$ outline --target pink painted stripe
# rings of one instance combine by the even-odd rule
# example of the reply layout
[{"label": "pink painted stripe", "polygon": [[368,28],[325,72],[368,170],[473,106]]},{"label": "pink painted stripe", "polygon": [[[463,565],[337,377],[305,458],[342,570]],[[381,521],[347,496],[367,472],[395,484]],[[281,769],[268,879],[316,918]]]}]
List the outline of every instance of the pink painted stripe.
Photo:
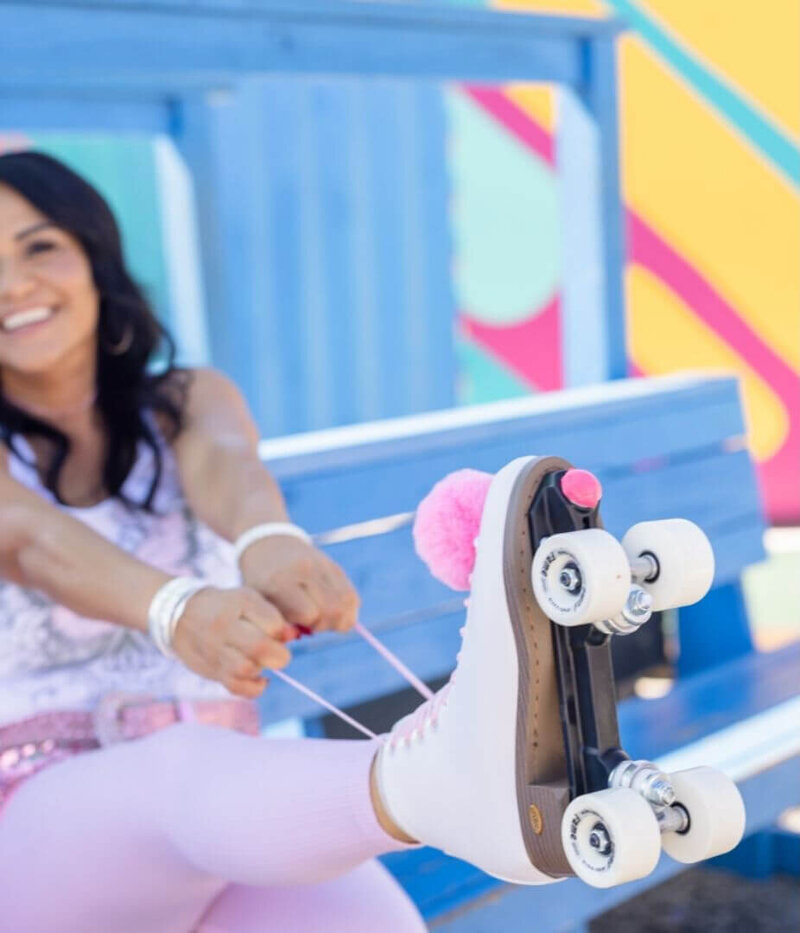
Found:
[{"label": "pink painted stripe", "polygon": [[771,385],[789,407],[793,407],[800,396],[800,376],[762,339],[753,330],[713,286],[637,214],[629,210],[627,214],[629,250],[630,260],[643,266],[653,273],[692,309],[693,313],[702,320],[728,344]]},{"label": "pink painted stripe", "polygon": [[526,112],[512,101],[503,92],[492,87],[473,85],[462,85],[464,92],[490,114],[518,139],[537,154],[550,166],[555,166],[555,145],[553,136],[532,119]]},{"label": "pink painted stripe", "polygon": [[[628,209],[629,258],[649,269],[688,304],[696,314],[714,330],[775,389],[790,406],[796,401],[800,378],[753,330],[696,269],[673,249],[633,210]],[[509,131],[550,163],[554,165],[554,142],[552,136],[530,116],[499,90],[472,85],[466,87],[467,93]]]},{"label": "pink painted stripe", "polygon": [[[673,249],[634,211],[628,209],[629,259],[647,268],[670,288],[716,333],[775,390],[789,412],[789,433],[780,450],[759,467],[768,512],[774,522],[797,521],[800,516],[800,497],[797,486],[797,465],[800,461],[800,417],[797,411],[797,400],[800,395],[800,376],[762,340],[738,313],[691,264]],[[554,164],[554,143],[551,135],[527,113],[497,91],[474,89],[470,95],[508,131],[548,162]],[[630,369],[632,375],[643,375],[631,360]]]},{"label": "pink painted stripe", "polygon": [[465,313],[460,314],[460,322],[464,333],[495,357],[500,360],[527,383],[542,391],[550,391],[563,387],[561,340],[561,320],[560,299],[556,293],[547,304],[520,323],[509,325],[495,325],[483,323]]}]

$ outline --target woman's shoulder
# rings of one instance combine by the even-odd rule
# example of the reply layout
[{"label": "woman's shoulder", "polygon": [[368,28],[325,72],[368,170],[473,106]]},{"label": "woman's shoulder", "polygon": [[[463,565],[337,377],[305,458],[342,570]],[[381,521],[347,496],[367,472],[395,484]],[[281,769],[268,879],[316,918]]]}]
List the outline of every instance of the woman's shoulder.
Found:
[{"label": "woman's shoulder", "polygon": [[206,410],[237,403],[242,400],[241,394],[233,381],[222,372],[210,367],[175,367],[160,383],[159,392],[170,404],[174,411],[179,412],[181,429],[176,432],[174,419],[169,413],[155,409],[151,412],[163,437],[174,440]]},{"label": "woman's shoulder", "polygon": [[257,442],[259,435],[247,403],[241,391],[233,380],[219,370],[209,367],[200,367],[181,370],[183,400],[182,409],[182,426],[176,441],[191,433],[210,435],[240,433],[250,441]]},{"label": "woman's shoulder", "polygon": [[187,404],[196,406],[210,403],[221,404],[238,404],[243,403],[243,395],[234,381],[221,371],[210,367],[197,367],[182,371],[187,374]]}]

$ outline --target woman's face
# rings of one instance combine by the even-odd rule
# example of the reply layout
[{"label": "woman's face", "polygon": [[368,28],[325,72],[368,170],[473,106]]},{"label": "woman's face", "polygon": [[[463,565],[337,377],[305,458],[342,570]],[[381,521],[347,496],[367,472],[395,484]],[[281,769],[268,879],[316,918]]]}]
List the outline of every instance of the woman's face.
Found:
[{"label": "woman's face", "polygon": [[94,284],[89,260],[79,242],[70,234],[54,225],[29,202],[10,187],[0,184],[0,370],[31,374],[40,374],[51,370],[64,360],[79,358],[85,350],[88,360],[94,360],[99,309],[99,296]]}]

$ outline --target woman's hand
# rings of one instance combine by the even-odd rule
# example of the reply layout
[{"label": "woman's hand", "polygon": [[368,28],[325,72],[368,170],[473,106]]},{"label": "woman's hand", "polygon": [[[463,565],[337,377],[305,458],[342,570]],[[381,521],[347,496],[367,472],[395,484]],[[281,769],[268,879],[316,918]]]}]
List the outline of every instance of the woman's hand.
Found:
[{"label": "woman's hand", "polygon": [[284,644],[296,636],[296,631],[283,617],[277,608],[252,589],[245,587],[226,589],[208,587],[193,595],[188,601],[175,630],[172,648],[186,666],[205,677],[221,682],[231,693],[250,699],[257,697],[263,692],[267,682],[262,673],[263,668],[282,668],[290,661],[290,653]]},{"label": "woman's hand", "polygon": [[275,535],[257,540],[244,551],[240,563],[244,582],[272,602],[288,622],[314,631],[331,630],[342,632],[351,629],[357,620],[360,602],[357,592],[341,568],[320,551],[296,537]]}]

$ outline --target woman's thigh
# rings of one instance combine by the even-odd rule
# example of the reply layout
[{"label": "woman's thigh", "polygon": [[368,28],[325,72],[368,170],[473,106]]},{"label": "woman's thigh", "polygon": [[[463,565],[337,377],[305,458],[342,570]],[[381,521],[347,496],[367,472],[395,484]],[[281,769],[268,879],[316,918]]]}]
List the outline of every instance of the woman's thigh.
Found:
[{"label": "woman's thigh", "polygon": [[84,933],[88,930],[113,930],[117,933],[186,933],[225,886],[225,882],[193,866],[165,841],[160,829],[159,774],[171,766],[163,733],[80,755],[44,769],[19,787],[5,808],[0,823],[0,913],[3,929],[40,933]]},{"label": "woman's thigh", "polygon": [[426,927],[414,904],[392,875],[378,861],[369,861],[346,875],[333,880],[313,885],[261,888],[237,885],[227,886],[192,933],[329,933],[423,933]]}]

